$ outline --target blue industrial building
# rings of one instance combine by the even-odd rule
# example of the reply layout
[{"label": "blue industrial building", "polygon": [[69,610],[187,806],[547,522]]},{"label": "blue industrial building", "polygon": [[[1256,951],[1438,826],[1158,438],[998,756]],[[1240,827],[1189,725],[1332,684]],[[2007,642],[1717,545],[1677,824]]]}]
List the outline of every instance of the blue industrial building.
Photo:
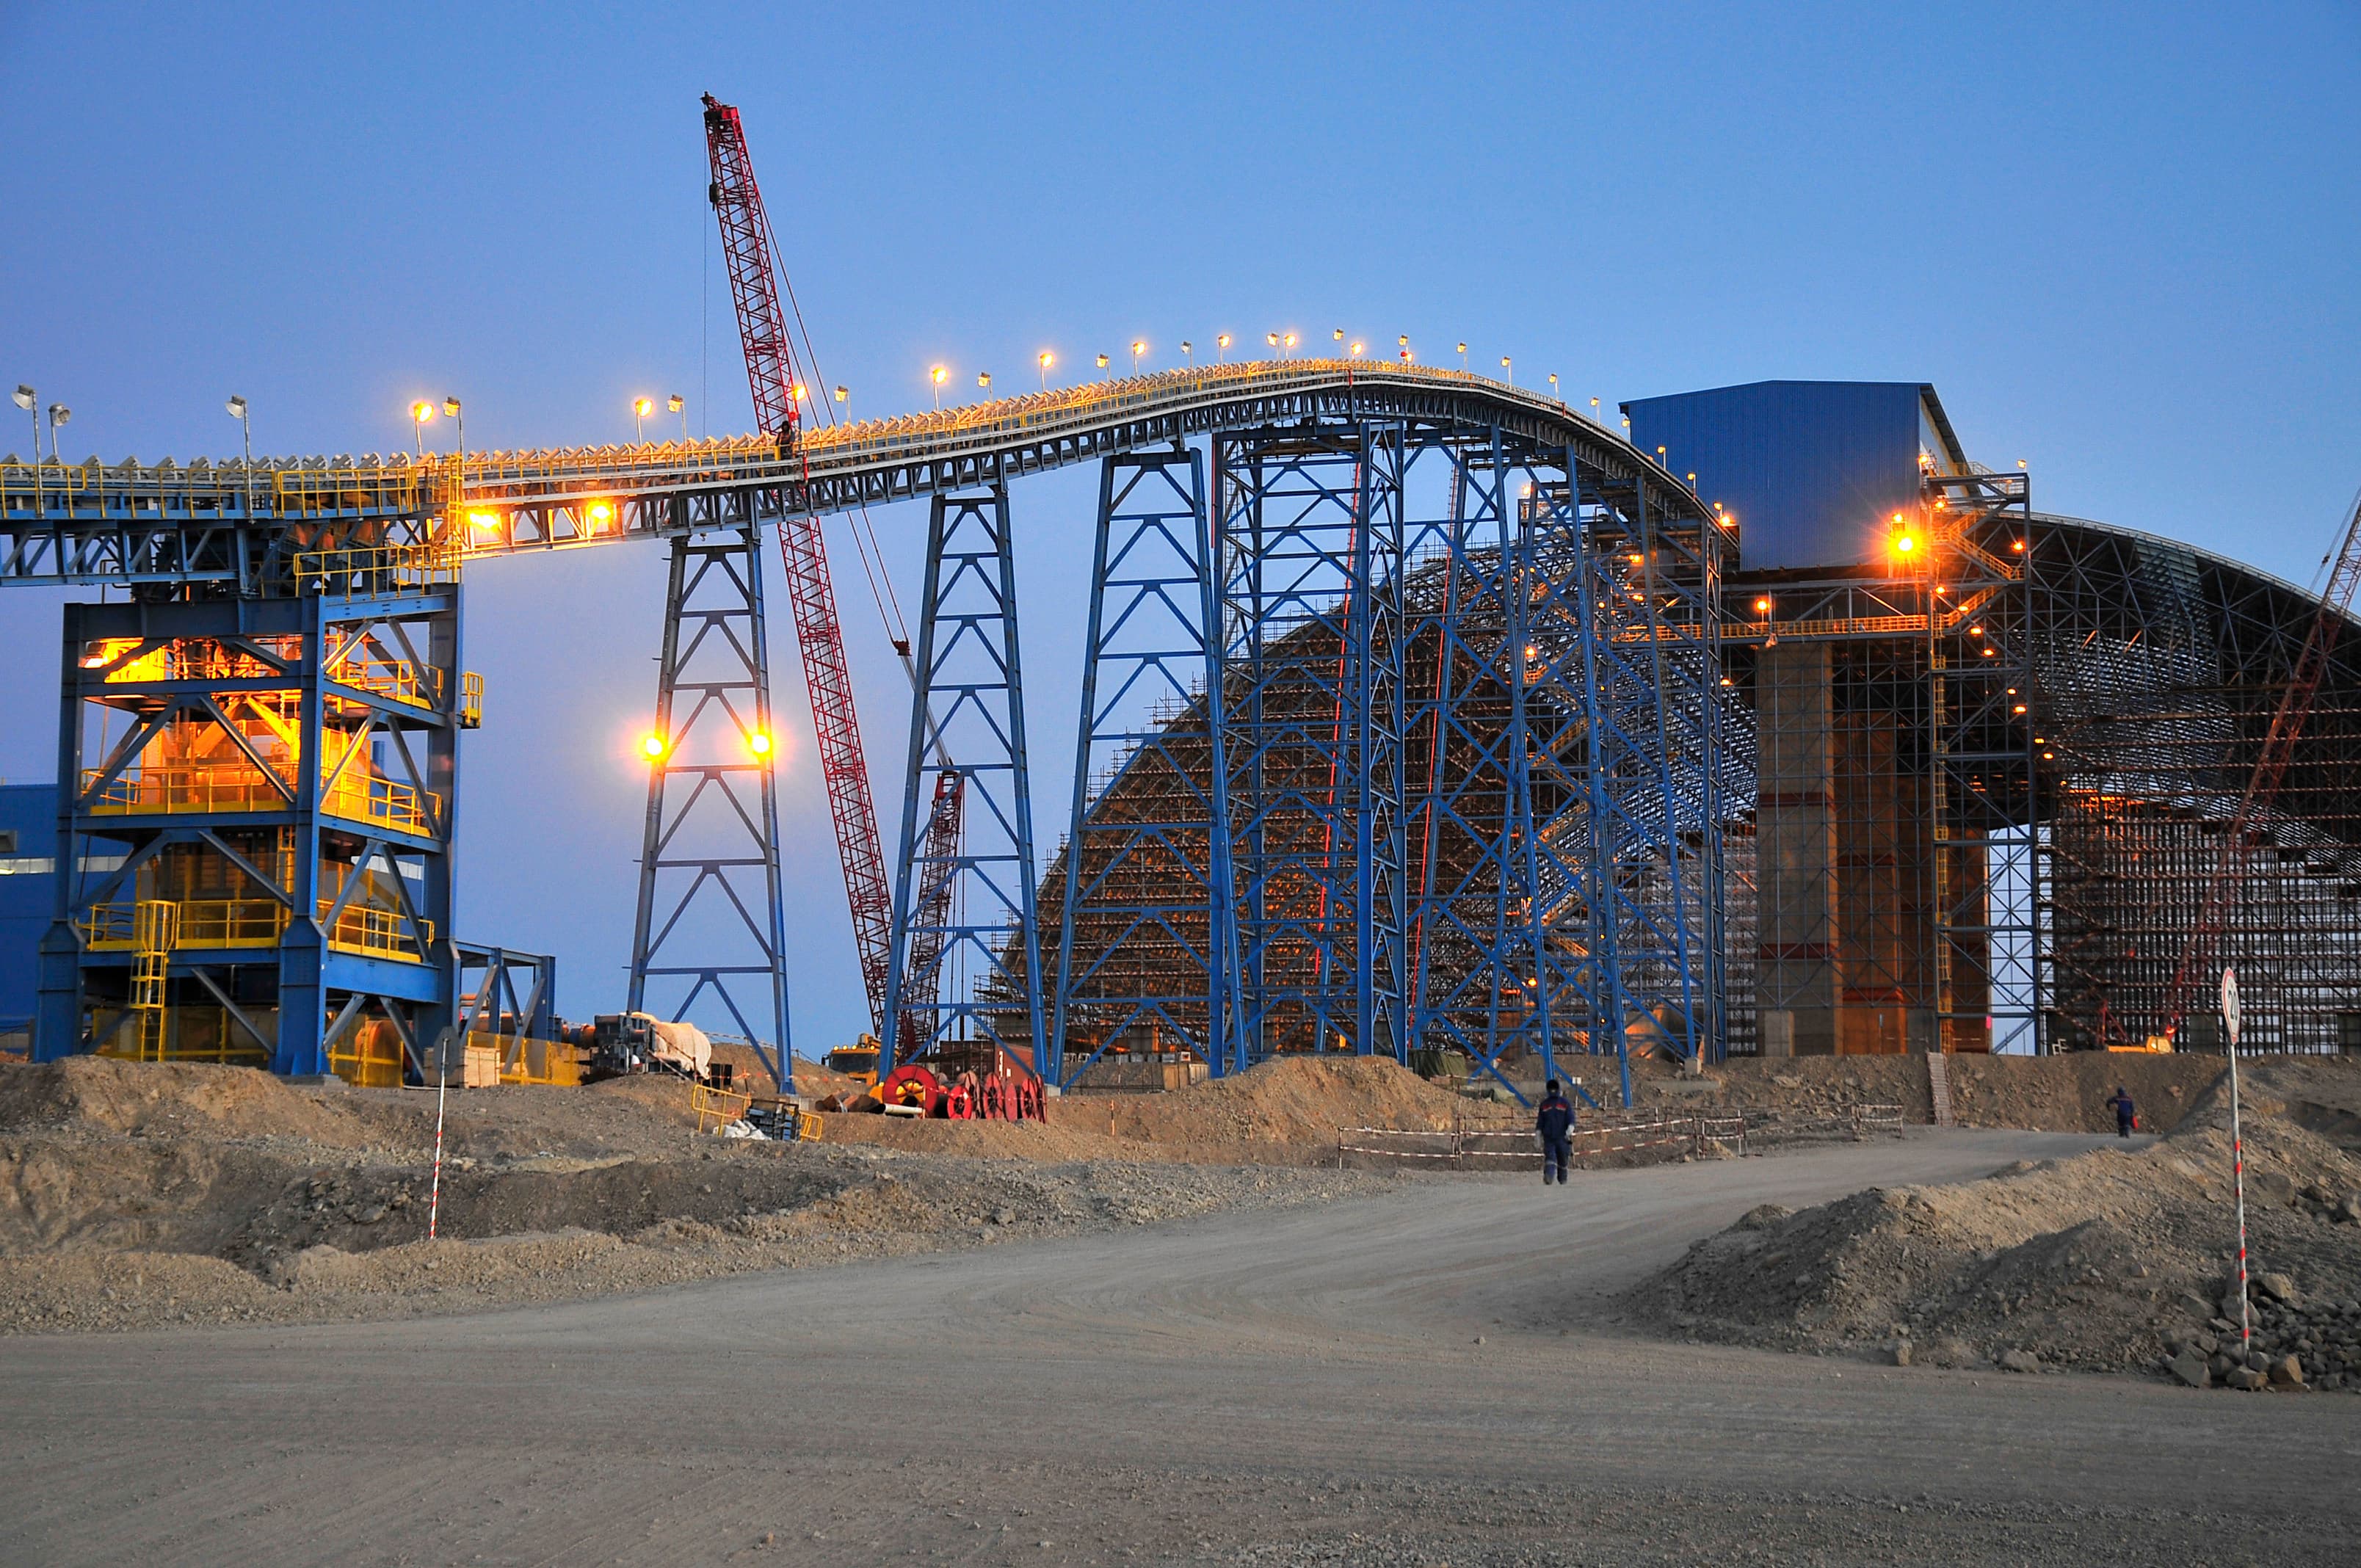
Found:
[{"label": "blue industrial building", "polygon": [[1895,512],[1916,515],[1927,476],[1964,474],[1968,464],[1932,386],[1919,383],[1773,380],[1635,400],[1621,404],[1634,444],[1678,475],[1695,474],[1695,492],[1740,518],[1741,570],[1810,568],[1874,560]]}]

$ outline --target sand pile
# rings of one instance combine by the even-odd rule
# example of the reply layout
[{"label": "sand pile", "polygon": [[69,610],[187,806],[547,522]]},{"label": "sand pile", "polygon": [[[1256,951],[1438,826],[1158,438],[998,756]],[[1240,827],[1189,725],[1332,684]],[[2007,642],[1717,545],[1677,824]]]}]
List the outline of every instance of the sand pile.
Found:
[{"label": "sand pile", "polygon": [[[2209,1381],[2235,1370],[2208,1365],[2224,1348],[2225,1272],[2235,1255],[2226,1096],[2208,1091],[2174,1135],[2144,1147],[2108,1148],[2070,1160],[2011,1167],[1981,1182],[1867,1192],[1796,1213],[1764,1205],[1635,1291],[1634,1310],[1688,1336],[1806,1349],[1861,1349],[1942,1365],[2155,1370],[2195,1343]],[[2301,1124],[2348,1113],[2361,1078],[2344,1064],[2279,1061],[2249,1075],[2246,1124],[2250,1243],[2257,1274],[2277,1283],[2257,1296],[2267,1355],[2297,1354],[2302,1379],[2321,1387],[2361,1387],[2361,1163],[2353,1149]]]}]

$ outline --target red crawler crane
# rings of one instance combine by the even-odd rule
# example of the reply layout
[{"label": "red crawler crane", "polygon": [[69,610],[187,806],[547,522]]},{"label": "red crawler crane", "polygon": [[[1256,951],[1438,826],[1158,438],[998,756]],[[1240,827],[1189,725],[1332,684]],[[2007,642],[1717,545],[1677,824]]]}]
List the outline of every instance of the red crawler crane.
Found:
[{"label": "red crawler crane", "polygon": [[2357,500],[2334,558],[2320,605],[2227,833],[2196,925],[2186,942],[2169,992],[2168,1035],[2177,1041],[2183,1023],[2216,962],[2232,900],[2232,884],[2245,860],[2246,833],[2253,823],[2270,810],[2312,707],[2331,654],[2361,582],[2361,497]]},{"label": "red crawler crane", "polygon": [[[779,542],[861,966],[878,1037],[885,1038],[885,992],[892,966],[891,895],[863,755],[844,646],[818,519],[800,515],[779,524]],[[799,433],[798,388],[802,386],[774,269],[770,232],[737,109],[705,94],[704,118],[712,177],[708,198],[717,214],[757,420],[785,455],[796,448]]]}]

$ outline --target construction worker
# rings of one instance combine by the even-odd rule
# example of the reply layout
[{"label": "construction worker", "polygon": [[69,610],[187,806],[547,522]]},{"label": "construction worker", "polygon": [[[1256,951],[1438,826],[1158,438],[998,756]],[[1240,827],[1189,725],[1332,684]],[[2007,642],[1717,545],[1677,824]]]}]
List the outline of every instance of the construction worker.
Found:
[{"label": "construction worker", "polygon": [[2128,1138],[2136,1126],[2136,1121],[2134,1103],[2124,1086],[2118,1085],[2114,1097],[2107,1103],[2115,1113],[2119,1137]]},{"label": "construction worker", "polygon": [[1536,1128],[1544,1157],[1544,1185],[1554,1180],[1562,1185],[1566,1181],[1570,1150],[1570,1138],[1575,1114],[1572,1105],[1561,1093],[1559,1082],[1554,1079],[1547,1083],[1545,1095],[1538,1104]]}]

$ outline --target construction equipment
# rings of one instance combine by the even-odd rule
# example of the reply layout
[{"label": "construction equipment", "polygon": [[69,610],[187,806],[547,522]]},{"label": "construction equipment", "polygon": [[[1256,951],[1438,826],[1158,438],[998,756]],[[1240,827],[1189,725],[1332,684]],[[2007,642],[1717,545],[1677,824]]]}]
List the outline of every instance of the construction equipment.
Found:
[{"label": "construction equipment", "polygon": [[710,1041],[694,1024],[664,1021],[643,1011],[616,1014],[602,1014],[596,1017],[589,1040],[590,1057],[585,1077],[591,1080],[636,1073],[669,1072],[699,1083],[728,1083],[729,1065],[712,1062]]},{"label": "construction equipment", "polygon": [[909,1061],[925,1047],[924,1028],[915,1000],[934,998],[939,992],[956,880],[957,856],[963,821],[965,774],[946,767],[938,776],[921,862],[925,869],[917,904],[917,917],[911,926],[909,956],[905,975],[896,1059]]},{"label": "construction equipment", "polygon": [[2278,706],[2241,799],[2225,833],[2199,917],[2183,947],[2170,989],[2166,1037],[2178,1042],[2184,1021],[2208,986],[2207,976],[2215,973],[2235,883],[2243,869],[2252,829],[2271,809],[2315,701],[2330,657],[2361,582],[2361,495],[2357,493],[2340,543],[2323,561],[2329,570],[2310,630]]},{"label": "construction equipment", "polygon": [[[892,962],[891,895],[862,750],[840,626],[818,516],[791,514],[778,527],[779,542],[859,957],[875,1029],[884,1036],[886,989]],[[708,194],[719,224],[757,421],[785,459],[797,455],[800,430],[799,398],[807,392],[783,306],[773,236],[757,186],[738,110],[705,94],[704,115],[712,178]]]}]

